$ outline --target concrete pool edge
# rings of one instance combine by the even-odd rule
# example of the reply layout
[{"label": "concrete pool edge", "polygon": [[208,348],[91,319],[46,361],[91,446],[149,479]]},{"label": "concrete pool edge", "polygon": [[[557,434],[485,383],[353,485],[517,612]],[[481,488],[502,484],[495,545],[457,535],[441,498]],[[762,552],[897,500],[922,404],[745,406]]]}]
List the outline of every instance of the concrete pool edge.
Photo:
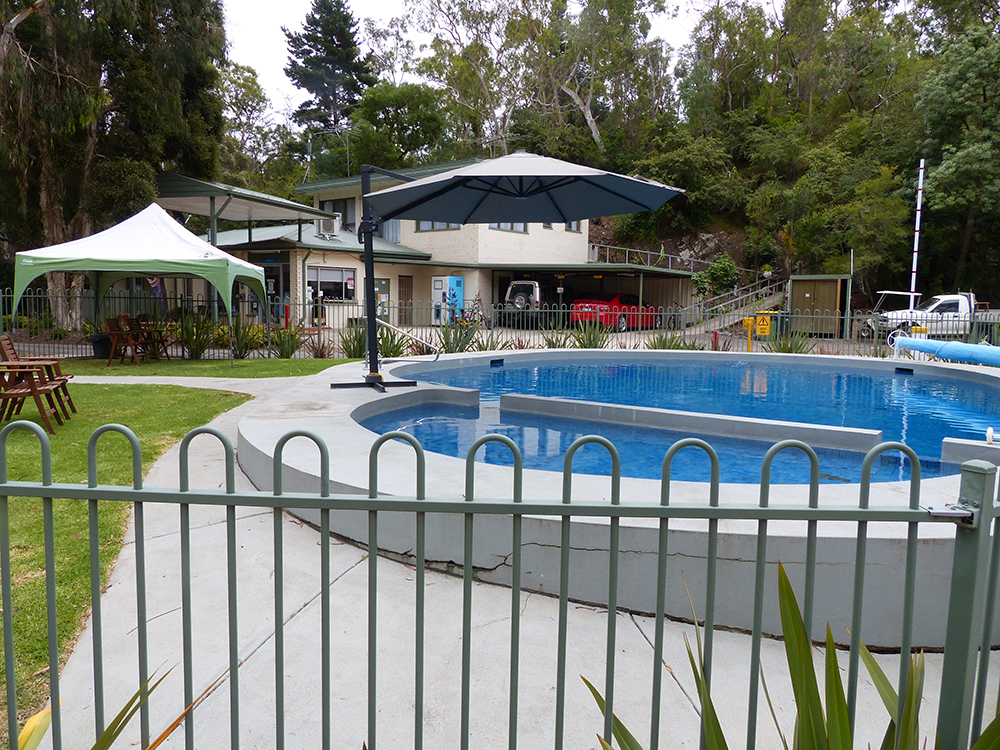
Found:
[{"label": "concrete pool edge", "polygon": [[678,431],[688,430],[704,434],[777,442],[784,439],[798,439],[812,446],[865,453],[882,441],[882,431],[805,424],[781,421],[633,406],[526,395],[505,394],[500,397],[500,409],[539,415],[596,421]]},{"label": "concrete pool edge", "polygon": [[[271,468],[276,440],[291,430],[308,429],[321,436],[331,450],[331,492],[366,495],[368,480],[368,451],[377,436],[356,423],[350,415],[381,408],[388,399],[452,399],[452,403],[478,401],[478,392],[422,386],[382,396],[369,389],[330,390],[330,383],[359,381],[364,366],[353,362],[310,377],[240,420],[238,443],[240,464],[257,487],[273,490]],[[872,524],[869,546],[868,585],[880,594],[867,597],[864,638],[873,645],[891,646],[898,637],[898,555],[905,532]],[[718,624],[739,628],[749,628],[750,611],[746,598],[752,568],[755,523],[722,522]],[[824,523],[817,579],[825,589],[817,591],[816,602],[829,601],[829,608],[817,608],[816,623],[820,628],[828,619],[841,634],[851,599],[844,600],[841,585],[852,580],[855,523]],[[653,600],[647,584],[657,533],[653,525],[622,521],[625,557],[619,605],[637,611],[648,611]],[[605,523],[574,521],[572,595],[576,600],[601,603],[606,595],[606,574],[600,574],[602,554],[606,565]],[[948,607],[936,592],[946,590],[950,573],[953,526],[928,527],[920,542],[918,596],[924,607]],[[524,567],[531,571],[524,588],[551,594],[551,581],[557,581],[558,547],[552,559],[553,540],[558,540],[558,521],[550,518],[527,518],[525,543],[536,555]],[[476,526],[478,576],[484,580],[504,582],[510,521],[483,518]],[[701,523],[671,523],[671,559],[677,560],[697,600],[703,576],[706,533]],[[382,448],[379,475],[379,494],[412,496],[415,490],[414,453],[410,447],[391,442]],[[285,447],[283,480],[285,491],[318,491],[319,451],[297,438]],[[465,492],[465,460],[427,453],[428,495],[459,497]],[[440,517],[428,537],[428,557],[447,567],[462,560],[461,519]],[[797,526],[770,524],[769,574],[779,558],[794,573],[804,558],[804,541]],[[405,558],[413,546],[412,520],[392,519],[390,513],[380,527],[380,548]],[[509,468],[476,464],[477,496],[509,498],[511,484]],[[563,477],[557,473],[527,470],[524,479],[526,498],[560,498]],[[958,494],[958,476],[923,481],[922,503],[952,503]],[[361,543],[367,541],[367,513],[335,513],[334,531]],[[609,496],[609,478],[574,475],[573,497],[599,500]],[[659,501],[659,481],[622,479],[622,498],[654,503]],[[906,504],[909,483],[892,482],[872,486],[872,504]],[[858,505],[858,485],[823,485],[820,504]],[[721,485],[721,503],[757,503],[760,490],[756,485]],[[694,482],[673,482],[671,500],[707,503],[707,486]],[[691,613],[680,580],[671,578],[667,611],[671,616],[686,617]],[[776,485],[771,488],[771,503],[805,502],[807,487]],[[943,644],[943,631],[928,630],[923,618],[918,618],[915,642],[931,648]],[[515,352],[444,358],[434,365],[456,366],[458,362],[502,357],[521,360]],[[527,352],[529,357],[566,358],[567,352]],[[840,368],[856,365],[830,356]],[[777,621],[770,621],[764,628],[777,633]],[[608,352],[620,358],[630,353]],[[399,368],[388,366],[391,377]]]}]

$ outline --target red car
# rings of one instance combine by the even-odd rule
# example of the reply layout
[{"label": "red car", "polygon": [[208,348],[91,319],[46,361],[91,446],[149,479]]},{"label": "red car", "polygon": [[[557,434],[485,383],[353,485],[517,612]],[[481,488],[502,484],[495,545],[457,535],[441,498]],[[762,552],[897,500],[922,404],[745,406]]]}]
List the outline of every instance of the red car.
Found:
[{"label": "red car", "polygon": [[596,322],[618,331],[625,331],[631,328],[661,328],[663,323],[663,315],[651,305],[643,304],[640,312],[639,297],[631,294],[592,294],[572,302],[570,320],[572,324],[592,323]]}]

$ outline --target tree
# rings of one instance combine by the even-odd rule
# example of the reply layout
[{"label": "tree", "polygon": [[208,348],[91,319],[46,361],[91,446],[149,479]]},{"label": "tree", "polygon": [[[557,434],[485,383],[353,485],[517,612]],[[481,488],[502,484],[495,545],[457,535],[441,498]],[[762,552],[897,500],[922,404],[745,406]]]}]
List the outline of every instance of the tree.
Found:
[{"label": "tree", "polygon": [[[165,164],[199,177],[214,177],[222,125],[215,64],[223,55],[222,13],[218,0],[135,0],[129,4],[111,0],[34,2],[29,17],[10,0],[0,0],[0,18],[22,20],[5,24],[3,70],[0,83],[0,180],[5,174],[21,204],[15,215],[3,214],[7,236],[31,237],[35,221],[42,244],[51,245],[84,236],[133,214],[155,198],[155,171]],[[60,327],[76,328],[80,310],[65,307],[65,298],[55,294],[53,312]],[[47,279],[52,292],[82,289],[83,277],[52,273]]]},{"label": "tree", "polygon": [[956,282],[959,286],[965,281],[963,274],[975,242],[977,222],[982,218],[995,220],[1000,217],[1000,69],[1000,39],[983,27],[975,27],[956,39],[943,50],[936,69],[925,79],[918,98],[918,104],[930,136],[927,146],[934,153],[927,177],[927,204],[936,215],[953,218],[960,227]]},{"label": "tree", "polygon": [[311,124],[323,129],[337,128],[346,125],[349,115],[367,87],[376,83],[367,60],[362,58],[356,37],[357,23],[343,0],[313,0],[311,13],[307,14],[302,32],[292,32],[283,27],[288,46],[289,62],[284,72],[296,86],[309,92],[311,98],[298,107],[293,117],[299,124]]},{"label": "tree", "polygon": [[356,155],[353,160],[376,164],[390,169],[410,166],[423,155],[429,154],[439,143],[446,131],[446,121],[436,92],[423,84],[404,83],[399,85],[383,82],[367,90],[352,118],[356,136]]}]

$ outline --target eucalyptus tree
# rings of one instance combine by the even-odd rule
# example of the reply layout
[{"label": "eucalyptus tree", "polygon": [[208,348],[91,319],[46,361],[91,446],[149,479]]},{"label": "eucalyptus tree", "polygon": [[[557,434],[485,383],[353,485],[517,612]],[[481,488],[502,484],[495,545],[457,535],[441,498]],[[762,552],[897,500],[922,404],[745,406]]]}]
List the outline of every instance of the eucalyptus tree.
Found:
[{"label": "eucalyptus tree", "polygon": [[504,0],[408,0],[408,8],[417,29],[430,37],[430,42],[420,47],[423,54],[414,67],[415,71],[426,79],[443,87],[455,135],[461,141],[504,154],[508,153],[508,140],[514,111],[525,101],[524,83],[526,78],[525,41],[521,35],[509,33],[515,14],[514,5]]},{"label": "eucalyptus tree", "polygon": [[[216,89],[218,77],[215,63],[223,58],[224,37],[219,0],[51,0],[36,3],[0,0],[0,17],[5,22],[3,72],[0,76],[0,156],[5,174],[14,177],[14,194],[19,196],[20,209],[7,222],[40,223],[39,237],[45,246],[81,237],[129,215],[155,199],[155,170],[165,163],[195,176],[214,177],[222,128],[221,103]],[[51,290],[81,289],[82,277],[53,274],[47,278]],[[80,310],[67,309],[57,302],[53,312],[60,326],[74,327]],[[30,227],[19,235],[31,236]]]},{"label": "eucalyptus tree", "polygon": [[920,89],[917,103],[929,135],[924,147],[931,159],[927,179],[927,204],[935,217],[952,222],[957,230],[957,286],[967,283],[965,269],[975,248],[985,251],[995,243],[995,234],[982,231],[984,225],[996,227],[1000,219],[1000,38],[985,27],[975,25],[946,45]]}]

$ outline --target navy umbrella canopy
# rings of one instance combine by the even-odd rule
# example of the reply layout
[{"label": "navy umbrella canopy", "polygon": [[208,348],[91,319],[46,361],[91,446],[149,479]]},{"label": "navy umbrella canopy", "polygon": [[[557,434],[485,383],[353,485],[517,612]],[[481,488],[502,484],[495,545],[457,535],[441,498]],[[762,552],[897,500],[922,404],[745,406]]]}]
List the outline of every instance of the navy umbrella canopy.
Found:
[{"label": "navy umbrella canopy", "polygon": [[383,221],[395,218],[451,222],[460,224],[510,222],[560,223],[595,217],[655,210],[668,200],[684,191],[648,179],[631,177],[520,151],[507,156],[485,161],[376,192],[366,196],[375,214]]},{"label": "navy umbrella canopy", "polygon": [[359,227],[359,238],[365,244],[365,298],[369,372],[363,383],[384,391],[385,385],[415,385],[408,381],[385,383],[378,369],[377,334],[372,237],[378,223],[394,219],[428,220],[462,224],[511,222],[536,223],[561,223],[597,217],[656,210],[668,200],[685,191],[647,179],[627,176],[519,151],[513,154],[467,166],[372,193],[370,174],[374,172],[405,180],[404,176],[368,165],[362,165],[363,219]]}]

